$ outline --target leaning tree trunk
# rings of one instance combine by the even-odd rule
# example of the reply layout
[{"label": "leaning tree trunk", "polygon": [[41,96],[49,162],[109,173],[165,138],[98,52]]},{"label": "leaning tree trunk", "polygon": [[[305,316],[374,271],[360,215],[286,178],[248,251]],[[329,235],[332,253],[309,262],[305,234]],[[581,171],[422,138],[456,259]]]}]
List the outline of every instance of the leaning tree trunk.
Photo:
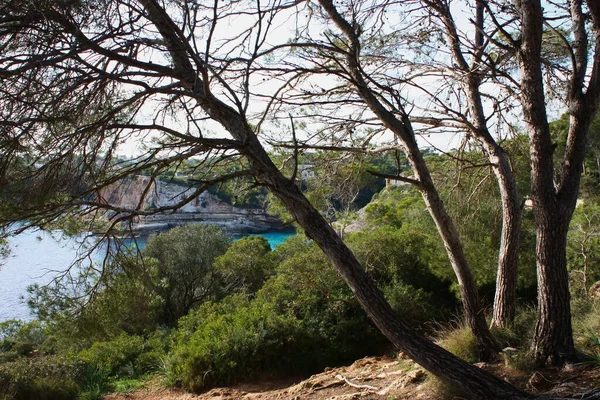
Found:
[{"label": "leaning tree trunk", "polygon": [[295,183],[284,177],[271,160],[255,134],[242,114],[221,101],[211,94],[205,81],[199,78],[196,70],[187,58],[187,47],[174,23],[159,3],[155,0],[142,0],[141,3],[152,22],[165,40],[173,59],[180,80],[191,92],[198,103],[210,117],[222,125],[240,145],[239,151],[248,159],[257,179],[267,186],[285,205],[305,231],[311,237],[330,259],[336,269],[352,290],[360,303],[375,324],[395,346],[432,373],[465,391],[473,399],[521,399],[530,398],[526,394],[504,381],[464,361],[438,346],[410,327],[392,308],[374,282],[364,270],[353,254],[327,222],[305,197]]},{"label": "leaning tree trunk", "polygon": [[345,57],[345,61],[350,79],[360,97],[386,128],[395,134],[401,141],[415,177],[415,183],[419,190],[437,227],[444,244],[459,284],[465,319],[476,339],[481,359],[486,361],[496,356],[500,347],[488,328],[482,305],[479,298],[478,289],[467,261],[458,231],[446,210],[434,184],[422,154],[418,146],[410,120],[404,110],[398,109],[392,112],[385,106],[375,94],[369,85],[360,64],[360,50],[361,46],[359,36],[352,25],[339,13],[332,0],[319,0],[321,6],[347,39],[348,51]]},{"label": "leaning tree trunk", "polygon": [[501,348],[488,328],[483,307],[479,295],[477,286],[465,255],[458,231],[451,218],[448,214],[434,184],[420,152],[415,142],[408,148],[407,155],[415,174],[419,189],[445,246],[450,262],[458,281],[465,321],[471,330],[477,342],[477,346],[480,359],[488,361],[496,357]]},{"label": "leaning tree trunk", "polygon": [[352,253],[320,214],[312,206],[295,185],[281,175],[274,167],[260,175],[262,180],[266,182],[273,192],[286,206],[311,239],[320,247],[333,263],[336,269],[352,290],[363,308],[376,325],[395,346],[416,362],[432,373],[462,390],[474,399],[520,399],[531,398],[524,393],[505,382],[472,365],[465,362],[438,346],[410,327],[391,307],[373,281],[364,270]]}]

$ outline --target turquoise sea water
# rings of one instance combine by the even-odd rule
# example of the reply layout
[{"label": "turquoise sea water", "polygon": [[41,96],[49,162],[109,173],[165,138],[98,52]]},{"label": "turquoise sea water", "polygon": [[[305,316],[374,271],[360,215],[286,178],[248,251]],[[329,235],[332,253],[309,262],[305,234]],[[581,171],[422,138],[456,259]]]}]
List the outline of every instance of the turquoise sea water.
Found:
[{"label": "turquoise sea water", "polygon": [[263,236],[268,240],[272,250],[282,243],[288,238],[295,235],[295,232],[287,232],[278,231],[274,232],[268,232],[260,234],[256,234],[234,235],[234,240],[236,240],[246,236]]},{"label": "turquoise sea water", "polygon": [[[0,321],[14,319],[31,320],[32,316],[25,302],[26,290],[29,285],[36,283],[41,285],[48,284],[56,276],[67,269],[77,259],[80,245],[76,239],[70,238],[61,239],[60,233],[50,233],[42,231],[28,231],[9,239],[10,253],[6,259],[0,259]],[[260,234],[268,239],[272,249],[289,237],[296,234],[292,232],[281,232],[277,231]],[[234,235],[235,239],[251,235]],[[140,248],[146,243],[142,239]]]}]

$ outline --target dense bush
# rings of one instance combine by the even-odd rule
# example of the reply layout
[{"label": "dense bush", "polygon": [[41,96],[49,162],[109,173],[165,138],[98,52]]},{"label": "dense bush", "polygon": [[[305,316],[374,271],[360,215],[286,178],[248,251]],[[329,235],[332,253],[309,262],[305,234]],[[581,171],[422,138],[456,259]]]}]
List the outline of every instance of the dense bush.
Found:
[{"label": "dense bush", "polygon": [[56,347],[47,343],[66,340],[55,336],[65,332],[54,327],[48,328],[35,321],[28,323],[17,321],[8,321],[0,324],[0,353],[3,357],[3,362],[0,366],[0,399],[49,399],[99,399],[102,393],[112,390],[119,381],[125,379],[136,379],[160,370],[170,345],[169,332],[158,330],[145,337],[123,333],[109,340],[97,341],[87,348],[77,353],[76,349],[86,340],[74,337],[80,341],[69,348],[61,346],[58,354],[49,354],[47,348],[56,351]]},{"label": "dense bush", "polygon": [[445,253],[440,247],[439,241],[410,224],[406,224],[397,229],[382,228],[356,233],[350,236],[348,240],[349,245],[362,264],[376,281],[394,308],[405,317],[421,323],[429,320],[441,318],[454,310],[456,299],[450,290],[450,281],[446,275],[448,263]]},{"label": "dense bush", "polygon": [[[442,281],[454,282],[453,289],[455,296],[459,296],[458,284],[435,225],[427,211],[423,200],[416,188],[407,185],[396,187],[389,187],[382,191],[365,209],[364,225],[368,228],[362,234],[369,234],[368,230],[383,229],[397,238],[395,246],[390,239],[380,246],[388,256],[399,253],[396,248],[407,248],[409,259],[433,274]],[[446,202],[449,212],[454,219],[460,234],[464,249],[484,302],[491,305],[494,297],[497,270],[498,250],[501,228],[500,207],[498,203],[482,201],[476,204],[466,199],[458,201],[463,196],[470,197],[469,187],[456,187],[455,182],[445,176],[448,167],[438,166],[442,195],[450,200]],[[519,263],[518,294],[524,301],[535,302],[536,290],[535,246],[535,230],[532,212],[525,210],[522,223],[521,244]],[[434,296],[433,299],[448,305],[454,306],[453,301],[443,297]],[[496,190],[493,183],[484,194],[480,194],[484,200],[489,198],[489,191]],[[421,287],[417,284],[412,286]]]},{"label": "dense bush", "polygon": [[[250,236],[232,244],[223,232],[213,227],[192,224],[152,238],[144,251],[143,257],[123,257],[116,259],[100,286],[101,290],[75,318],[65,313],[56,316],[47,333],[56,340],[54,352],[74,354],[80,369],[71,378],[73,389],[83,398],[98,398],[102,392],[112,389],[117,380],[137,379],[146,374],[159,371],[165,373],[171,383],[196,391],[259,376],[311,373],[388,349],[390,345],[373,325],[341,278],[315,243],[299,234],[272,251],[264,238]],[[346,240],[394,307],[406,317],[422,323],[439,317],[446,306],[452,307],[456,299],[443,279],[447,261],[438,241],[412,223],[404,223],[396,228],[383,227],[350,235]],[[171,325],[179,314],[178,328],[172,336],[159,328],[164,324]]]},{"label": "dense bush", "polygon": [[78,383],[81,379],[84,367],[78,360],[64,357],[50,356],[46,357],[22,358],[8,363],[0,364],[0,399],[23,400],[61,400],[74,399],[81,388]]},{"label": "dense bush", "polygon": [[233,295],[220,302],[206,304],[180,320],[171,365],[170,375],[173,381],[189,389],[197,390],[219,384],[224,384],[265,374],[290,374],[314,372],[325,367],[351,361],[366,354],[378,352],[387,347],[387,342],[371,323],[354,298],[351,292],[314,244],[301,237],[296,237],[279,246],[272,256],[279,263],[276,270],[254,297],[242,294]]},{"label": "dense bush", "polygon": [[335,270],[327,258],[318,248],[314,242],[310,242],[301,236],[297,236],[277,248],[273,256],[279,261],[276,273],[257,294],[257,300],[272,304],[273,309],[280,313],[291,313],[302,322],[303,335],[311,342],[306,344],[307,359],[312,351],[315,358],[329,364],[335,364],[349,361],[358,357],[381,350],[382,343],[387,343],[369,319],[348,287]]},{"label": "dense bush", "polygon": [[[6,324],[4,328],[11,338],[2,345],[17,350],[16,337],[28,338],[22,343],[35,342],[34,348],[46,347],[59,354],[70,354],[73,367],[65,378],[70,393],[78,393],[83,400],[97,398],[105,391],[115,389],[118,380],[138,379],[150,373],[166,373],[169,382],[194,391],[262,376],[311,373],[389,349],[389,343],[373,325],[347,286],[315,243],[300,235],[289,239],[272,252],[265,238],[251,237],[232,243],[221,230],[209,226],[191,225],[152,238],[142,257],[117,258],[99,286],[100,290],[76,316],[58,313],[39,338],[33,326],[27,331],[22,326]],[[457,305],[457,298],[450,288],[453,276],[439,239],[430,233],[430,221],[416,216],[422,204],[409,189],[399,189],[387,196],[400,196],[407,209],[388,208],[386,212],[395,214],[396,227],[374,223],[367,230],[346,236],[346,241],[395,309],[405,317],[425,326],[452,313]],[[26,366],[28,361],[18,358],[31,353],[26,349],[11,353],[21,375],[1,375],[14,393],[29,393],[37,387],[52,386],[55,374],[39,381]],[[446,334],[445,346],[474,361],[472,338],[467,328]],[[508,330],[502,339],[507,344],[517,343]],[[173,326],[177,320],[177,329],[171,334],[165,326]],[[46,363],[60,363],[55,356]]]},{"label": "dense bush", "polygon": [[260,236],[248,236],[240,239],[232,244],[224,254],[215,259],[213,268],[219,273],[220,288],[221,294],[224,296],[238,292],[252,294],[259,290],[262,286],[267,277],[273,274],[275,266],[271,254],[271,249],[267,239]]},{"label": "dense bush", "polygon": [[37,321],[27,322],[16,320],[9,320],[0,323],[0,362],[11,361],[23,356],[27,356],[39,348],[46,339],[44,328],[41,323]]},{"label": "dense bush", "polygon": [[[172,381],[191,390],[198,390],[218,384],[225,384],[263,374],[313,372],[324,367],[347,362],[370,353],[380,352],[388,346],[387,342],[374,327],[348,288],[316,245],[300,235],[287,241],[271,254],[264,251],[253,253],[246,247],[251,241],[232,246],[227,254],[216,261],[220,265],[237,266],[242,281],[247,277],[255,277],[255,272],[269,270],[259,266],[262,255],[276,264],[276,269],[254,296],[238,294],[215,303],[207,303],[180,320],[170,370]],[[438,315],[428,302],[435,297],[455,299],[448,289],[448,284],[437,278],[429,269],[429,263],[438,258],[422,237],[411,231],[378,230],[355,235],[349,240],[352,246],[395,307],[409,317],[423,321]]]},{"label": "dense bush", "polygon": [[138,359],[145,349],[145,341],[143,337],[123,334],[110,341],[100,342],[95,342],[91,347],[80,352],[79,357],[89,365],[92,365],[107,376],[125,377],[130,378],[143,373],[143,369],[139,368]]},{"label": "dense bush", "polygon": [[289,372],[289,366],[284,364],[291,362],[287,348],[294,339],[295,320],[289,316],[274,313],[263,304],[249,301],[245,295],[237,294],[218,303],[207,303],[180,320],[180,325],[176,335],[176,343],[173,353],[171,373],[177,383],[190,390],[197,390],[219,384],[229,383],[267,373],[275,373],[283,368]]},{"label": "dense bush", "polygon": [[146,263],[155,260],[155,269],[151,274],[150,285],[163,302],[159,316],[159,322],[173,327],[179,318],[185,315],[195,307],[206,301],[215,300],[218,292],[218,273],[213,267],[214,260],[225,253],[231,244],[231,240],[222,229],[212,225],[192,224],[173,229],[150,238],[143,252]]}]

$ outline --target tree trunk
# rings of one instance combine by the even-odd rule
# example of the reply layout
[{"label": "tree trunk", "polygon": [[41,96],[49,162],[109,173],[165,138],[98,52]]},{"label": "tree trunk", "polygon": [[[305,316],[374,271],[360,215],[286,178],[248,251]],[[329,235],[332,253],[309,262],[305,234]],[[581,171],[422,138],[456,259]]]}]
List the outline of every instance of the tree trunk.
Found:
[{"label": "tree trunk", "polygon": [[574,360],[578,357],[574,347],[571,319],[569,283],[566,265],[566,248],[569,219],[559,213],[553,212],[547,207],[537,207],[534,203],[537,226],[537,244],[536,248],[538,272],[538,310],[533,349],[536,360],[541,364],[552,365],[559,365],[568,360]]},{"label": "tree trunk", "polygon": [[501,157],[489,157],[491,162],[495,164],[494,169],[500,190],[502,210],[502,229],[497,272],[496,288],[491,327],[504,327],[513,323],[515,315],[517,298],[516,297],[519,251],[521,239],[521,228],[522,212],[515,181],[506,154],[498,148],[502,155]]},{"label": "tree trunk", "polygon": [[482,1],[475,2],[476,11],[475,26],[475,47],[477,51],[471,51],[473,58],[470,65],[465,56],[461,36],[458,31],[450,9],[445,2],[434,0],[425,0],[426,4],[436,11],[445,28],[450,51],[454,61],[454,66],[461,78],[459,79],[466,95],[469,113],[464,115],[464,119],[470,119],[470,131],[483,148],[486,155],[493,168],[501,195],[502,215],[502,229],[498,260],[498,266],[496,290],[493,316],[491,326],[504,326],[513,322],[516,305],[516,293],[518,258],[520,239],[521,211],[515,179],[507,156],[490,133],[488,126],[488,119],[484,110],[481,91],[482,77],[479,72],[479,66],[486,63],[482,60],[486,40],[484,35],[485,27],[485,7]]},{"label": "tree trunk", "polygon": [[498,264],[496,288],[491,326],[505,326],[512,323],[515,315],[518,259],[521,237],[521,223],[522,215],[515,178],[507,155],[492,136],[487,126],[487,119],[485,115],[480,90],[480,77],[475,74],[471,74],[464,84],[470,111],[474,119],[474,128],[472,133],[482,146],[487,157],[492,166],[498,185],[501,197],[502,217],[502,228],[498,259]]},{"label": "tree trunk", "polygon": [[[519,50],[521,78],[521,98],[524,120],[529,132],[530,142],[532,193],[537,235],[538,301],[538,319],[533,347],[537,362],[545,364],[558,364],[570,359],[578,359],[578,354],[574,351],[570,313],[568,279],[566,257],[566,247],[568,227],[576,205],[585,153],[585,143],[591,122],[597,111],[600,99],[600,1],[587,0],[587,14],[583,8],[583,0],[574,0],[569,2],[573,38],[572,55],[573,68],[567,91],[570,120],[562,168],[556,182],[553,160],[554,147],[549,129],[545,105],[541,52],[544,20],[541,0],[520,0],[521,20],[521,38]],[[590,51],[589,38],[593,38],[594,51]],[[593,54],[593,64],[588,69],[588,59]]]},{"label": "tree trunk", "polygon": [[548,186],[549,175],[553,172],[546,160],[552,160],[553,146],[546,144],[535,135],[535,139],[532,143],[533,148],[540,150],[532,153],[532,192],[534,199],[534,210],[537,238],[536,249],[538,289],[538,314],[533,349],[537,363],[543,365],[560,365],[567,361],[578,361],[582,359],[580,354],[575,350],[571,319],[569,281],[566,256],[567,238],[570,222],[577,203],[578,193],[585,152],[585,139],[591,121],[590,112],[581,112],[590,106],[579,100],[573,108],[575,115],[589,115],[585,118],[570,117],[565,166],[563,169],[560,183],[556,189],[554,185]]},{"label": "tree trunk", "polygon": [[[538,287],[538,319],[534,340],[533,349],[537,362],[541,364],[559,364],[574,352],[571,323],[567,273],[566,266],[566,245],[568,225],[577,197],[578,182],[576,170],[565,170],[570,176],[566,181],[568,185],[557,191],[555,179],[553,158],[554,148],[551,137],[545,105],[545,98],[541,64],[541,51],[543,28],[543,11],[539,0],[521,0],[522,26],[521,36],[523,40],[520,48],[521,92],[521,101],[525,122],[529,131],[531,164],[531,188],[536,223],[537,243],[536,248]],[[568,143],[566,153],[570,152]],[[571,163],[569,168],[573,168],[575,164]]]},{"label": "tree trunk", "polygon": [[277,171],[273,170],[260,177],[273,189],[273,193],[284,203],[311,239],[315,241],[333,263],[336,269],[350,287],[364,309],[375,324],[396,347],[407,354],[413,360],[435,375],[457,387],[475,399],[521,399],[530,398],[524,393],[505,382],[472,365],[465,362],[438,346],[410,327],[391,307],[373,281],[364,270],[355,257],[321,215],[312,206],[295,185],[290,182]]},{"label": "tree trunk", "polygon": [[402,143],[415,177],[418,182],[417,186],[437,227],[439,233],[443,241],[459,285],[465,320],[476,338],[481,359],[486,361],[495,357],[500,350],[499,345],[489,330],[480,300],[477,287],[466,258],[459,234],[452,220],[446,211],[442,201],[436,189],[422,154],[418,146],[412,126],[407,114],[401,108],[392,112],[380,101],[368,84],[360,64],[360,40],[352,25],[340,14],[331,0],[319,0],[320,4],[328,15],[348,40],[349,48],[345,61],[347,65],[349,77],[358,94],[386,128],[390,130]]},{"label": "tree trunk", "polygon": [[480,359],[487,361],[496,358],[501,349],[498,343],[488,328],[483,307],[480,300],[477,286],[466,258],[459,234],[451,218],[447,213],[442,201],[434,185],[422,156],[415,143],[406,154],[412,166],[416,178],[419,182],[419,189],[441,237],[457,279],[459,286],[465,321],[473,333],[477,342],[478,351]]}]

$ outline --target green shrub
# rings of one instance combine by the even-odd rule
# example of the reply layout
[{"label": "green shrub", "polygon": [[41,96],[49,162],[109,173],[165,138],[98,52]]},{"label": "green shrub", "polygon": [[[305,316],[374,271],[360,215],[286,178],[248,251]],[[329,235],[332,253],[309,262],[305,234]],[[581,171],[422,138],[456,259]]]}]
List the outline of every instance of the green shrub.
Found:
[{"label": "green shrub", "polygon": [[25,322],[17,320],[9,320],[0,323],[0,351],[5,352],[13,352],[20,356],[25,356],[39,348],[46,338],[44,328],[41,323],[37,321]]},{"label": "green shrub", "polygon": [[111,388],[108,372],[100,369],[98,367],[89,365],[84,365],[80,374],[80,387],[81,387],[78,398],[81,400],[97,400],[101,398],[103,393],[108,392]]},{"label": "green shrub", "polygon": [[215,259],[214,268],[218,271],[221,287],[222,295],[225,296],[238,292],[253,294],[260,289],[267,277],[273,274],[274,266],[271,255],[271,249],[267,239],[260,236],[248,236],[240,239],[232,244],[224,254]]},{"label": "green shrub", "polygon": [[304,364],[305,370],[313,370],[354,360],[365,355],[385,351],[390,344],[374,326],[348,287],[324,255],[313,242],[308,242],[300,237],[287,241],[276,249],[275,256],[281,258],[276,273],[257,294],[256,301],[268,304],[279,314],[292,314],[298,321],[299,325],[296,341],[304,341],[305,351],[297,355],[297,362]]},{"label": "green shrub", "polygon": [[293,374],[314,372],[328,366],[338,365],[388,348],[388,343],[374,327],[348,288],[316,246],[302,238],[289,240],[278,248],[272,256],[279,261],[275,275],[268,279],[255,296],[240,294],[233,295],[217,303],[207,303],[180,320],[176,336],[176,343],[169,362],[168,376],[170,381],[193,390],[205,389],[216,384],[225,384],[266,374]]},{"label": "green shrub", "polygon": [[153,262],[154,266],[152,273],[153,290],[163,300],[158,321],[162,325],[175,326],[178,319],[205,301],[213,301],[219,297],[219,274],[213,266],[214,260],[226,253],[232,241],[225,231],[213,225],[190,224],[150,237],[143,253],[146,263]]},{"label": "green shrub", "polygon": [[423,323],[432,320],[434,316],[438,316],[439,308],[435,307],[432,298],[432,294],[427,292],[421,288],[417,289],[410,285],[407,285],[401,282],[397,282],[392,284],[388,285],[383,288],[383,292],[390,305],[404,317],[413,321]]},{"label": "green shrub", "polygon": [[169,331],[156,331],[147,338],[140,336],[129,335],[123,334],[109,341],[94,343],[90,348],[80,351],[78,356],[82,361],[83,365],[79,379],[81,390],[80,395],[81,399],[95,400],[100,398],[103,393],[127,386],[139,385],[139,379],[149,374],[158,372],[170,345]]},{"label": "green shrub", "polygon": [[68,399],[95,400],[100,399],[103,394],[116,388],[134,385],[133,380],[157,371],[165,356],[170,342],[168,331],[158,331],[146,338],[123,334],[109,341],[94,343],[91,347],[80,352],[76,355],[22,357],[13,361],[0,364],[0,399],[57,400]]},{"label": "green shrub", "polygon": [[23,358],[13,362],[5,363],[0,365],[0,399],[25,400],[53,400],[74,399],[80,389],[78,382],[82,371],[82,365],[79,360],[63,357],[49,356],[47,357]]},{"label": "green shrub", "polygon": [[173,343],[173,339],[171,330],[164,329],[160,329],[155,331],[146,338],[144,352],[138,356],[137,361],[138,369],[146,374],[150,373],[163,372],[164,370],[163,364],[168,355]]},{"label": "green shrub", "polygon": [[447,268],[448,264],[445,254],[439,245],[439,239],[431,237],[421,230],[413,226],[405,225],[397,229],[388,228],[380,228],[370,231],[358,232],[348,237],[348,243],[361,263],[376,281],[394,308],[406,318],[422,323],[429,320],[443,318],[448,314],[446,311],[457,305],[455,295],[450,291],[449,284],[437,275],[440,270]]},{"label": "green shrub", "polygon": [[129,378],[143,373],[144,371],[139,367],[138,359],[146,350],[144,337],[138,336],[129,336],[125,334],[121,335],[110,341],[94,343],[91,347],[80,352],[79,356],[85,363],[103,373],[107,376],[125,377]]},{"label": "green shrub", "polygon": [[250,378],[258,374],[278,371],[286,354],[285,349],[293,339],[294,319],[277,314],[257,303],[251,303],[244,295],[235,295],[217,303],[207,303],[180,320],[180,326],[177,332],[171,368],[177,383],[188,389],[196,391],[216,384],[229,383],[245,378]]}]

